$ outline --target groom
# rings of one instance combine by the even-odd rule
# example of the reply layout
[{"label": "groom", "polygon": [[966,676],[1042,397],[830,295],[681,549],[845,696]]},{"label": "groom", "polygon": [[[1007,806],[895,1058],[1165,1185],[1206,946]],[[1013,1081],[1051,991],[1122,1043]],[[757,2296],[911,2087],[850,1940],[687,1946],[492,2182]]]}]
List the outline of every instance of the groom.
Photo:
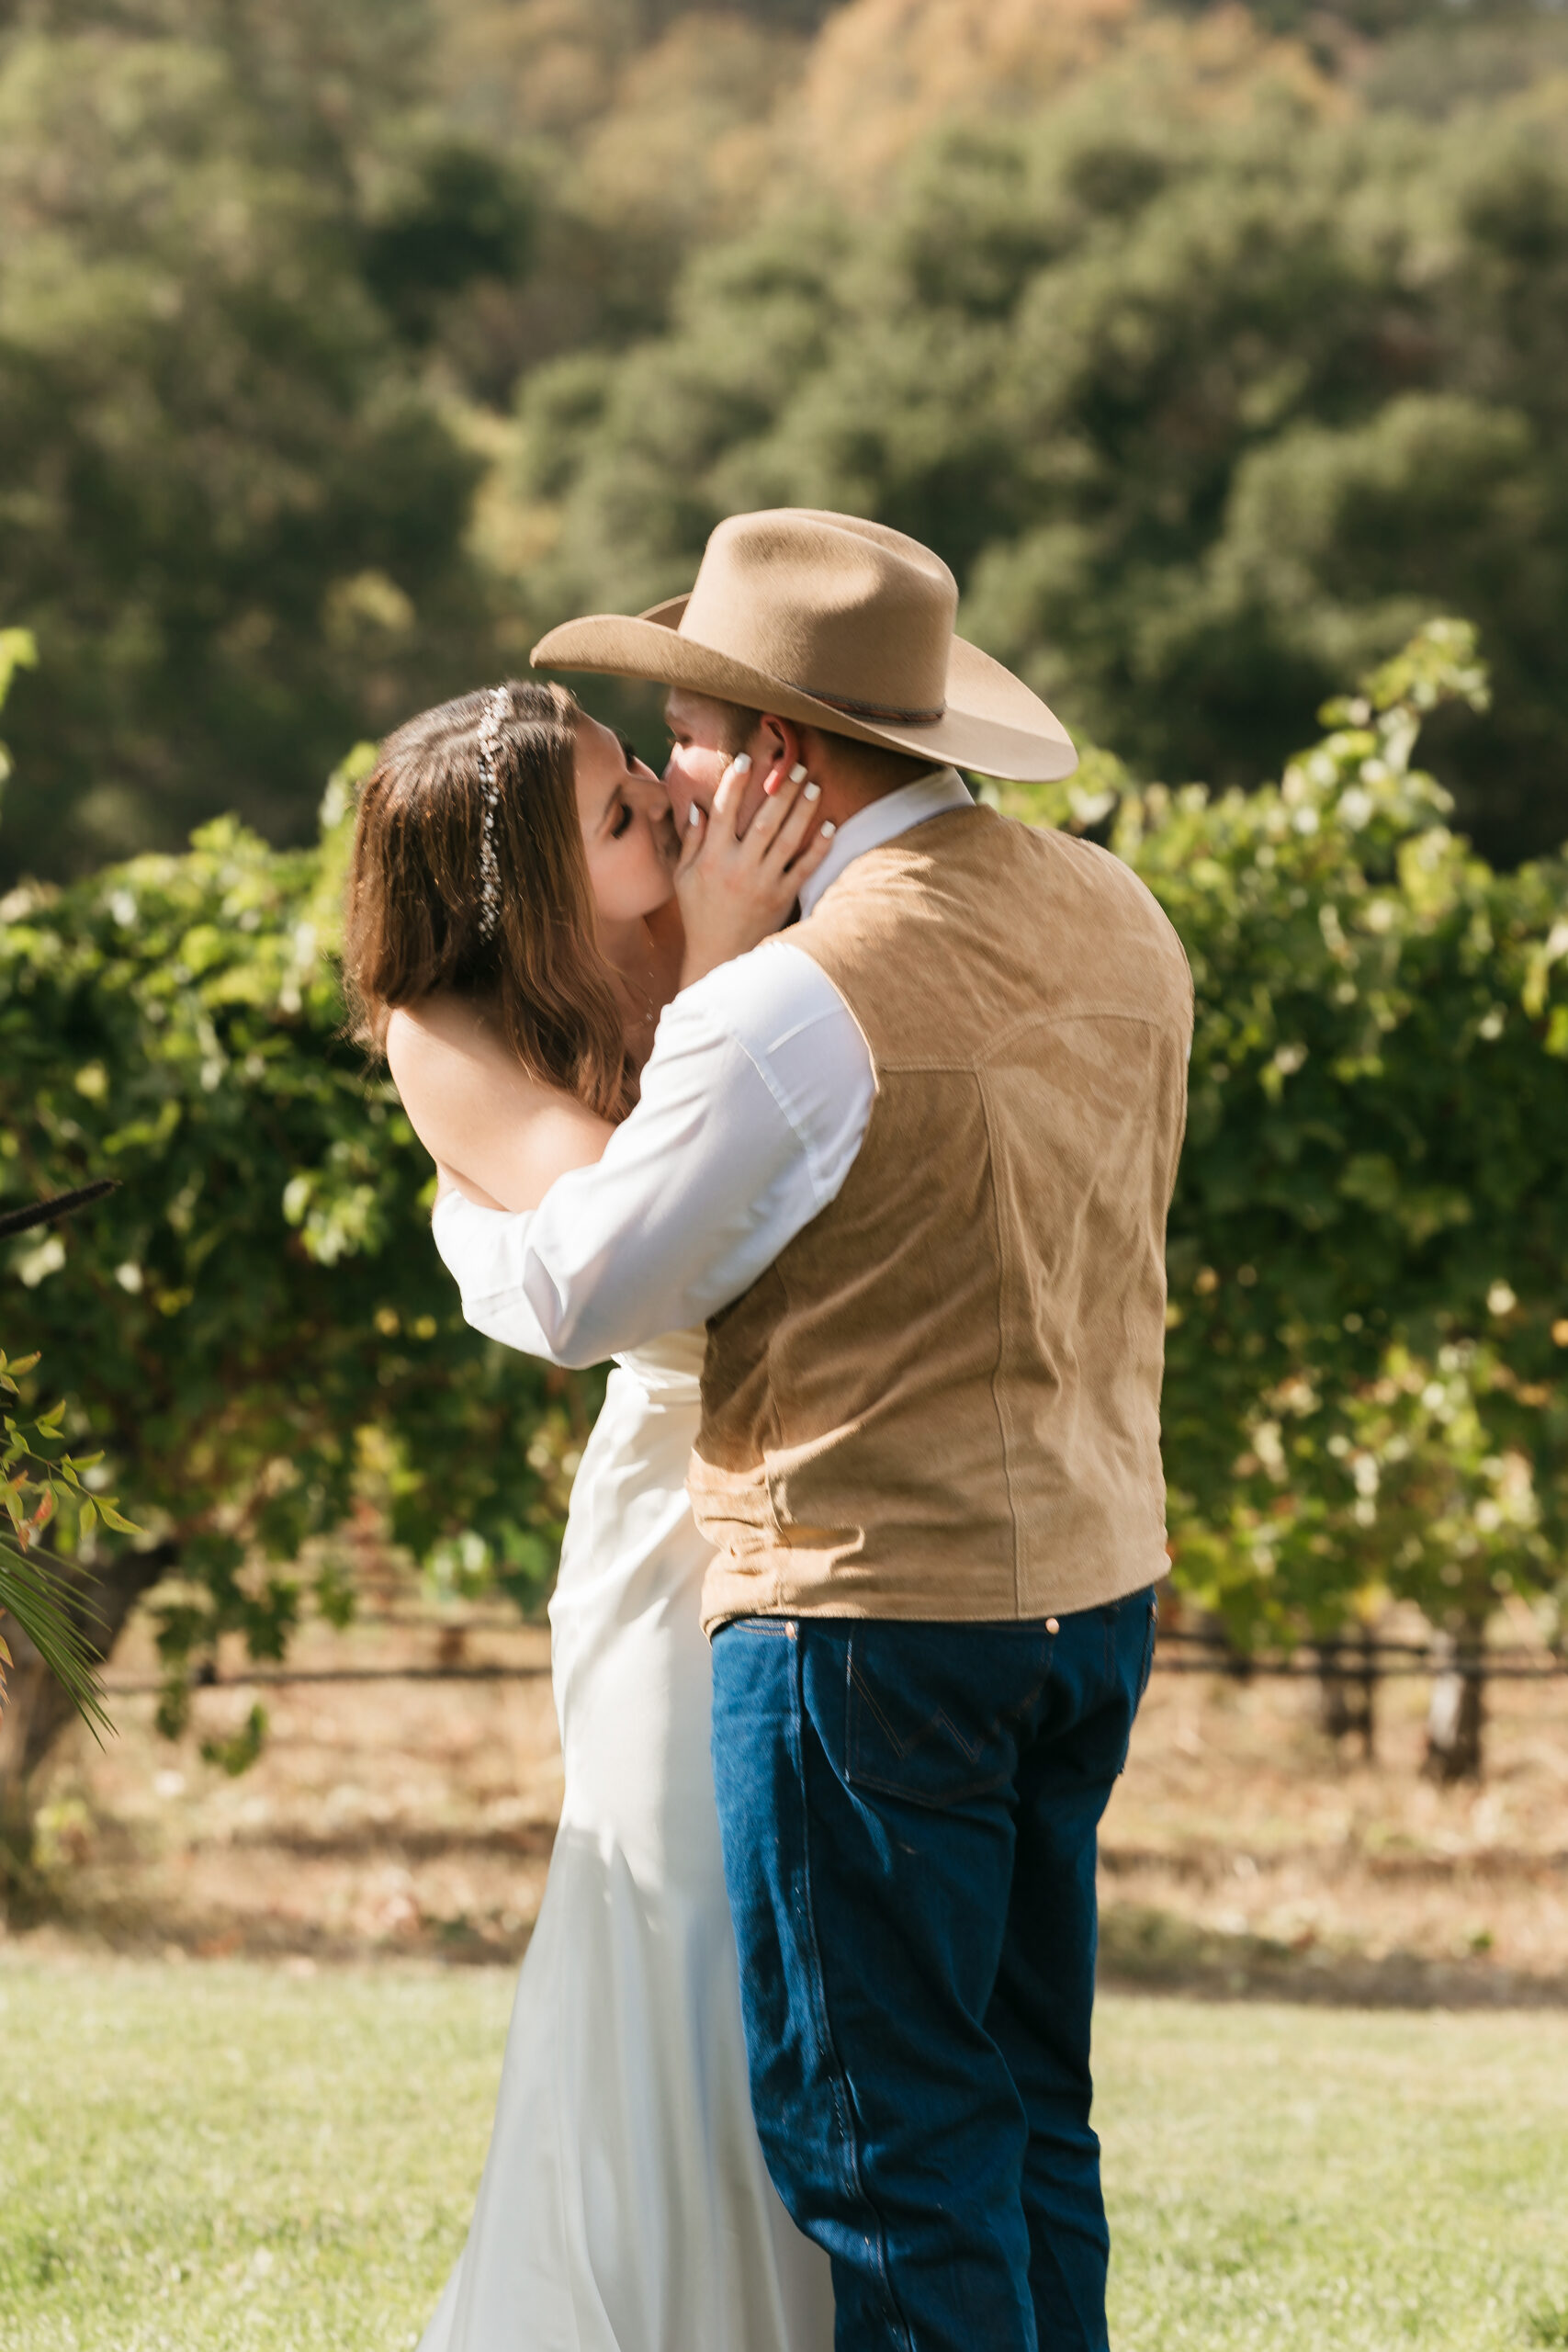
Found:
[{"label": "groom", "polygon": [[1089,2352],[1104,2344],[1108,2241],[1089,2109],[1097,1833],[1150,1667],[1165,1535],[1158,1421],[1165,1312],[1164,1227],[1182,1133],[1192,991],[1180,944],[1145,888],[1111,855],[1064,833],[1034,831],[974,804],[956,770],[1036,780],[1069,773],[1077,755],[1046,706],[953,631],[957,591],[944,564],[909,538],[850,516],[788,510],[734,517],[714,531],[691,596],[636,619],[596,616],[552,631],[534,659],[666,684],[676,817],[707,805],[733,754],[750,756],[741,830],[790,771],[808,768],[837,838],[802,893],[799,924],[694,984],[665,1012],[636,1108],[595,1166],[562,1179],[531,1216],[482,1218],[489,1240],[466,1252],[465,1313],[499,1339],[538,1326],[562,1359],[585,1364],[696,1319],[708,1323],[702,1424],[688,1478],[696,1521],[716,1549],[703,1600],[714,1652],[713,1755],[759,2132],[790,2213],[832,2256],[840,2346],[859,2352]]}]

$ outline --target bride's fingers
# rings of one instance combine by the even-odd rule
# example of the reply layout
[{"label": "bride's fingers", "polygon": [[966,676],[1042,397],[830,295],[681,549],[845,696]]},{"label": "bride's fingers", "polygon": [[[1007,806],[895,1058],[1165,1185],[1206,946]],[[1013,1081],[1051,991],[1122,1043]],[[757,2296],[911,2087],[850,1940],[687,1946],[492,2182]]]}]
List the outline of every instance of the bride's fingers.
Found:
[{"label": "bride's fingers", "polygon": [[750,754],[742,752],[734,757],[726,768],[715,791],[713,802],[714,818],[728,819],[732,831],[734,816],[739,803],[751,765]]},{"label": "bride's fingers", "polygon": [[786,879],[797,888],[821,865],[830,850],[837,828],[833,822],[825,822],[817,826],[802,848],[793,858],[786,868]]},{"label": "bride's fingers", "polygon": [[753,810],[739,840],[754,858],[765,853],[798,797],[799,785],[793,777],[774,781],[764,780],[763,794]]},{"label": "bride's fingers", "polygon": [[687,823],[676,872],[677,884],[690,872],[701,852],[707,831],[707,815],[694,800],[690,805]]},{"label": "bride's fingers", "polygon": [[818,820],[820,803],[820,787],[808,778],[801,785],[792,804],[782,818],[771,852],[781,865],[788,865],[810,836]]},{"label": "bride's fingers", "polygon": [[761,803],[743,839],[755,856],[778,862],[781,843],[787,839],[795,846],[811,822],[811,810],[819,797],[819,787],[807,776],[804,767],[798,767],[778,784],[771,797]]}]

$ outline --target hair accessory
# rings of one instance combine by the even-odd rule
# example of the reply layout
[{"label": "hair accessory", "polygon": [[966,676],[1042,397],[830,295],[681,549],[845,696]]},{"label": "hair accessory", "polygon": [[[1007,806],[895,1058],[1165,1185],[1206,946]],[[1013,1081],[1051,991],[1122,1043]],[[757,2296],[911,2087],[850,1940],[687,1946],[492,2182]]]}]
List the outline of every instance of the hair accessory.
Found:
[{"label": "hair accessory", "polygon": [[479,861],[479,933],[487,941],[494,933],[499,918],[501,900],[499,867],[495,849],[495,821],[500,795],[495,763],[502,724],[510,707],[509,687],[501,684],[492,691],[478,736],[478,762],[483,797]]}]

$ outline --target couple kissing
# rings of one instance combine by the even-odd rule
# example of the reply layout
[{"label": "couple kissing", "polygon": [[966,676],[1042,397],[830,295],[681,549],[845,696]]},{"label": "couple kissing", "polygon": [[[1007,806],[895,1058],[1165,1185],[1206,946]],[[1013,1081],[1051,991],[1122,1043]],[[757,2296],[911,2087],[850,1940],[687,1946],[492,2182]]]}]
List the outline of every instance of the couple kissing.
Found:
[{"label": "couple kissing", "polygon": [[1023,684],[954,634],[956,584],[937,556],[897,532],[847,515],[786,509],[732,517],[713,532],[690,595],[642,615],[572,621],[535,649],[535,665],[660,684],[673,747],[661,779],[557,684],[513,682],[427,712],[389,739],[361,796],[347,909],[346,963],[366,1040],[385,1052],[412,1123],[440,1170],[434,1239],[480,1332],[558,1364],[616,1363],[576,1481],[549,1620],[566,1793],[546,1895],[522,1973],[478,2210],[423,2352],[1100,2352],[1109,2246],[1089,2098],[1097,1832],[1151,1667],[1166,1537],[1159,1436],[1166,1219],[1183,1130],[1192,987],[1179,940],[1144,886],[1107,851],[977,806],[959,772],[1048,780],[1077,763],[1062,725]]}]

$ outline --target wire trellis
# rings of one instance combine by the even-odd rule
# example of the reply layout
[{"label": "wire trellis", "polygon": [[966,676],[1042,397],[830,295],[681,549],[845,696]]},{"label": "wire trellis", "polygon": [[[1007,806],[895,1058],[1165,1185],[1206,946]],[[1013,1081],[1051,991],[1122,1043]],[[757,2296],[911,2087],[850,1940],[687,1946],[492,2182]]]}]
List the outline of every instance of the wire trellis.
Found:
[{"label": "wire trellis", "polygon": [[[1154,1669],[1165,1673],[1220,1675],[1241,1681],[1256,1677],[1360,1683],[1394,1679],[1451,1677],[1480,1680],[1555,1680],[1568,1673],[1568,1657],[1501,1645],[1473,1655],[1399,1640],[1326,1639],[1290,1652],[1247,1654],[1211,1634],[1175,1628],[1160,1632]],[[389,1682],[502,1681],[547,1677],[549,1665],[537,1660],[467,1660],[458,1657],[433,1662],[306,1667],[252,1665],[221,1675],[209,1665],[197,1668],[187,1679],[192,1690]],[[481,1633],[491,1637],[536,1630],[521,1621],[432,1619],[408,1612],[384,1611],[356,1619],[355,1623],[429,1633],[442,1639]],[[106,1677],[105,1692],[119,1696],[155,1695],[167,1686],[163,1679]]]}]

